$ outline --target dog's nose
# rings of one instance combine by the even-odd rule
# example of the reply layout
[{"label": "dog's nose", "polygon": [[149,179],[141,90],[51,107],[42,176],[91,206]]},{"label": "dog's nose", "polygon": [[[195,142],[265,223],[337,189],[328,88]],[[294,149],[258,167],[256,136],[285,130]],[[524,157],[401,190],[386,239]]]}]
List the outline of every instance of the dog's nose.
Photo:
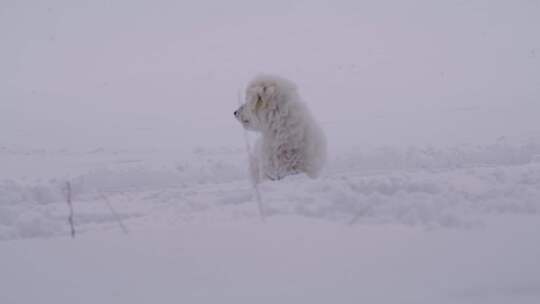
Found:
[{"label": "dog's nose", "polygon": [[238,111],[234,111],[234,116],[237,116],[238,115]]}]

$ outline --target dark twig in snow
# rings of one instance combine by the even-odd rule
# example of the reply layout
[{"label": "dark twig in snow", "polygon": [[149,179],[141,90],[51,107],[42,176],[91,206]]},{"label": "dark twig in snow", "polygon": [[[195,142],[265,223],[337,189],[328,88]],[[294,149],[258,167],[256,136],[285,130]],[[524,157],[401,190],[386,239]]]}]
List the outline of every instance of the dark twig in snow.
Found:
[{"label": "dark twig in snow", "polygon": [[118,224],[121,229],[125,234],[129,234],[129,232],[127,228],[123,223],[120,216],[118,214],[106,196],[102,193],[100,193],[100,195],[106,203],[111,212],[112,213],[115,220]]},{"label": "dark twig in snow", "polygon": [[74,223],[74,212],[72,202],[72,190],[71,183],[68,181],[66,184],[66,197],[67,203],[69,207],[69,212],[68,221],[70,226],[71,232],[71,237],[74,238],[76,233]]}]

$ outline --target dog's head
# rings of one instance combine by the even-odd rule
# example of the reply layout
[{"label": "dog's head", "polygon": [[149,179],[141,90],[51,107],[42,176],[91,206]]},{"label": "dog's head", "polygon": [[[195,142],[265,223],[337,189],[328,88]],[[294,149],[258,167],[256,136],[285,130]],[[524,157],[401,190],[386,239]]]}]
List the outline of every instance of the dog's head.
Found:
[{"label": "dog's head", "polygon": [[246,102],[233,113],[236,118],[246,129],[254,131],[264,131],[268,126],[271,119],[272,113],[283,112],[286,107],[284,106],[296,89],[294,85],[289,81],[275,76],[261,75],[250,82],[246,90]]}]

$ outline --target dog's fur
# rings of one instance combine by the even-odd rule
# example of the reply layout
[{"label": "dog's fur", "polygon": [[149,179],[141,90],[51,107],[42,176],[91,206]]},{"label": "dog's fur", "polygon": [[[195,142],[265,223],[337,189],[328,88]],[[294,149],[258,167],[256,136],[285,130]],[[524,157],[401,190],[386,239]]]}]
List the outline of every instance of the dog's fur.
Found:
[{"label": "dog's fur", "polygon": [[324,134],[299,96],[296,86],[290,81],[280,77],[269,75],[260,75],[252,80],[247,86],[245,102],[234,114],[245,129],[262,133],[256,143],[254,151],[250,161],[250,171],[255,182],[259,182],[265,179],[277,180],[291,174],[304,173],[313,178],[318,177],[326,160],[326,140]]}]

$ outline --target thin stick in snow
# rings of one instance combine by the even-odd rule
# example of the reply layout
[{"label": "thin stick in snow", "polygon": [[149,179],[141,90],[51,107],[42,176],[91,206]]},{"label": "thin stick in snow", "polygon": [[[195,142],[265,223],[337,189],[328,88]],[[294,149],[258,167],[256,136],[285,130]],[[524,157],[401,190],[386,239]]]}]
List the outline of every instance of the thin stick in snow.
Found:
[{"label": "thin stick in snow", "polygon": [[71,183],[68,181],[66,184],[66,195],[67,203],[69,207],[69,211],[68,222],[70,226],[71,232],[71,238],[75,238],[76,233],[74,223],[74,212],[72,202],[72,190]]},{"label": "thin stick in snow", "polygon": [[[257,203],[260,216],[262,221],[265,222],[266,218],[265,219],[265,214],[263,206],[262,197],[256,180],[252,178],[251,181],[253,189]],[[246,129],[243,130],[246,147],[248,158],[248,162],[252,162],[253,156],[251,146],[249,140],[248,134]],[[242,104],[242,94],[240,89],[238,92],[238,103],[240,107]]]},{"label": "thin stick in snow", "polygon": [[100,193],[100,195],[106,203],[111,212],[112,213],[115,220],[118,224],[121,229],[125,234],[129,234],[129,232],[127,228],[123,223],[120,217],[106,196],[102,193]]}]

